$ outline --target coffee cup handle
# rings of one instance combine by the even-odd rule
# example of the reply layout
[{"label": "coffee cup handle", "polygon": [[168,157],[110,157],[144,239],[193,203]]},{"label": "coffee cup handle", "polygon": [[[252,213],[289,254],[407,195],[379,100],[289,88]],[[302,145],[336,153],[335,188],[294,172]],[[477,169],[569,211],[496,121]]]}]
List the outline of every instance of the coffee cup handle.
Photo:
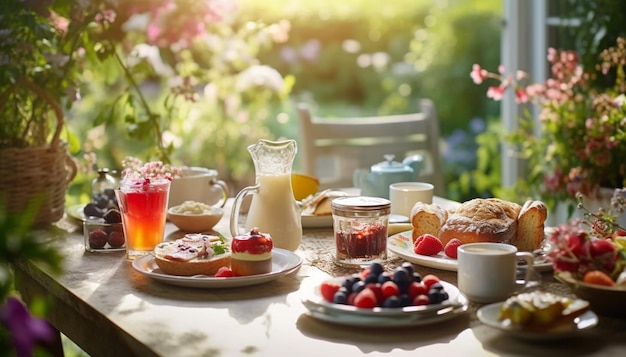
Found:
[{"label": "coffee cup handle", "polygon": [[229,194],[229,190],[227,185],[224,181],[220,180],[211,180],[209,183],[210,186],[219,188],[222,192],[222,198],[214,204],[211,206],[216,207],[223,208],[225,205]]},{"label": "coffee cup handle", "polygon": [[525,277],[526,278],[522,281],[517,281],[517,285],[523,286],[527,285],[531,280],[533,276],[534,272],[533,268],[534,264],[534,257],[532,253],[528,252],[517,252],[516,254],[516,258],[518,259],[522,259],[526,261],[527,267]]}]

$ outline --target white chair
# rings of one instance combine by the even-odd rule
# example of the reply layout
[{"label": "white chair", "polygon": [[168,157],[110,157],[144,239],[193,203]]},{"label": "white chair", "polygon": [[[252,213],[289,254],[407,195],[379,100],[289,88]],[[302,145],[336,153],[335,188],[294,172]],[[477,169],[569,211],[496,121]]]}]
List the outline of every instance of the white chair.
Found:
[{"label": "white chair", "polygon": [[444,196],[445,190],[439,144],[439,125],[433,101],[424,98],[420,102],[421,112],[413,114],[350,118],[319,118],[312,114],[307,104],[299,103],[298,108],[300,139],[299,147],[300,169],[307,174],[317,176],[320,180],[320,188],[353,187],[353,173],[357,168],[368,169],[374,164],[384,161],[384,155],[391,154],[395,156],[395,161],[401,162],[406,156],[415,154],[424,156],[425,166],[420,172],[418,180],[432,183],[435,187],[435,195]]}]

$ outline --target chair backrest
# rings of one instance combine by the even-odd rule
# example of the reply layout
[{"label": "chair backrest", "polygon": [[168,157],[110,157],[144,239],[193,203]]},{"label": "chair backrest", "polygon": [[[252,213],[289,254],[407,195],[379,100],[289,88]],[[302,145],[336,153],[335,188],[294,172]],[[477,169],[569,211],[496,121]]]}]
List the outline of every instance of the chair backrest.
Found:
[{"label": "chair backrest", "polygon": [[300,129],[300,167],[304,173],[316,176],[320,179],[320,188],[353,187],[353,172],[357,169],[368,169],[374,164],[384,161],[384,155],[391,154],[395,156],[395,160],[400,162],[408,155],[422,155],[425,160],[425,166],[420,173],[418,180],[435,184],[435,194],[441,196],[445,192],[439,144],[439,125],[435,108],[433,102],[427,98],[420,100],[421,112],[413,114],[350,118],[321,118],[313,116],[307,104],[301,102],[298,106],[298,113]]}]

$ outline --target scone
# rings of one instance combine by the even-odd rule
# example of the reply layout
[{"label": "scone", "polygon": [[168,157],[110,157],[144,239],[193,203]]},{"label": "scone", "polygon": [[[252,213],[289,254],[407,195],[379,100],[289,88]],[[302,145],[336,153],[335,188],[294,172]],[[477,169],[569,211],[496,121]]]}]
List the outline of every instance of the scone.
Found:
[{"label": "scone", "polygon": [[420,236],[427,233],[437,237],[440,229],[447,220],[448,218],[448,211],[436,204],[429,204],[421,202],[417,202],[413,207],[411,211],[412,238],[413,242]]}]

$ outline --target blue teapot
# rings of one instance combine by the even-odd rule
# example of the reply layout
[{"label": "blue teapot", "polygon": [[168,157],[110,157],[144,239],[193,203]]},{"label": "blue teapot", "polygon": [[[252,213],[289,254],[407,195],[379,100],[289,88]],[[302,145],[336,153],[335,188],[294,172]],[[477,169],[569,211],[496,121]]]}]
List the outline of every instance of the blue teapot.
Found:
[{"label": "blue teapot", "polygon": [[422,155],[412,155],[405,158],[402,163],[394,161],[395,155],[384,155],[385,161],[372,165],[370,171],[363,169],[354,170],[353,181],[354,186],[360,189],[363,196],[368,196],[379,197],[389,199],[389,185],[393,183],[402,182],[411,182],[416,181],[424,162]]}]

